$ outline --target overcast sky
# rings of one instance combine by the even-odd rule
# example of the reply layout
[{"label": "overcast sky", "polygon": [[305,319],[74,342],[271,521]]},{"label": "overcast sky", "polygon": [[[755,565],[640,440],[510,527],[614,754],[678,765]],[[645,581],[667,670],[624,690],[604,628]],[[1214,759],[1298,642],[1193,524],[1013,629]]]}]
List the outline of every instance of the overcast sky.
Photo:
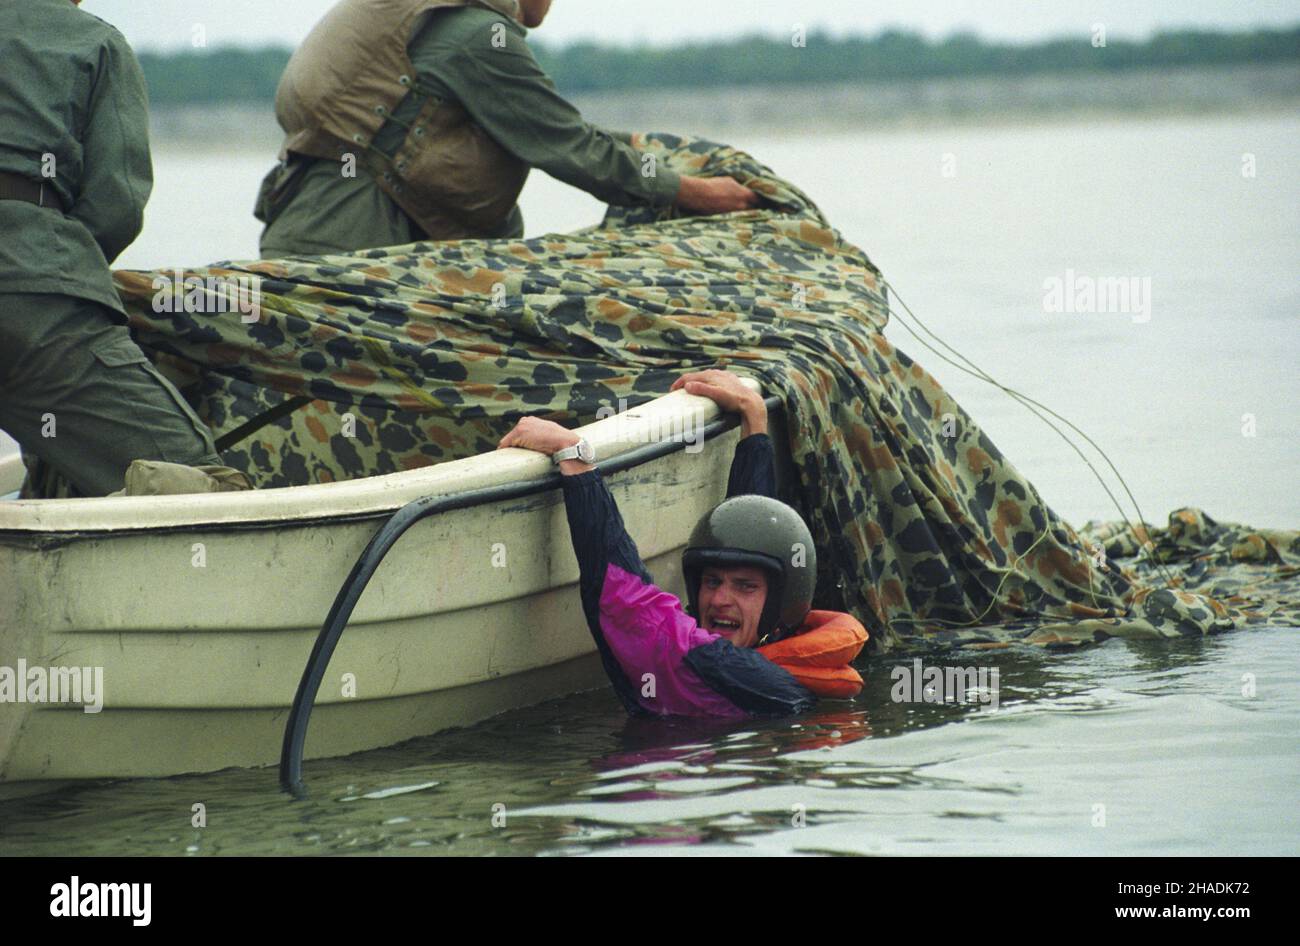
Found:
[{"label": "overcast sky", "polygon": [[[583,39],[624,44],[642,42],[668,44],[693,39],[726,38],[759,32],[789,37],[795,24],[838,32],[873,33],[892,25],[938,36],[963,28],[996,39],[1030,41],[1056,35],[1087,34],[1094,22],[1105,23],[1108,36],[1140,38],[1157,29],[1187,26],[1230,28],[1291,25],[1300,20],[1300,0],[1075,0],[909,0],[887,3],[861,0],[555,0],[549,18],[537,32],[538,38],[560,43]],[[171,49],[191,47],[196,25],[201,26],[208,45],[295,45],[336,0],[84,0],[83,8],[116,25],[137,49]]]}]

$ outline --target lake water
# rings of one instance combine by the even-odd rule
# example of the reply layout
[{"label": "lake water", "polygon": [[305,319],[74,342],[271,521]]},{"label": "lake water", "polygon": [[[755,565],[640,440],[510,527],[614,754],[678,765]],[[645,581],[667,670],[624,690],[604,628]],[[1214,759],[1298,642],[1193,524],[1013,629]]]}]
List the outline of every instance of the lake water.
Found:
[{"label": "lake water", "polygon": [[[609,691],[582,694],[395,748],[306,765],[312,798],[296,804],[279,795],[272,770],[81,786],[0,804],[0,851],[7,853],[622,853],[739,852],[1205,854],[1300,854],[1297,793],[1300,777],[1300,654],[1294,629],[1264,629],[1195,642],[1106,644],[1072,655],[1013,653],[978,659],[1002,673],[999,710],[893,702],[890,659],[863,664],[868,687],[859,701],[817,716],[735,730],[628,724]],[[850,240],[864,247],[921,321],[999,381],[1043,402],[1089,432],[1122,471],[1150,522],[1182,505],[1197,505],[1219,519],[1280,528],[1300,528],[1300,332],[1296,263],[1300,256],[1300,119],[1290,113],[867,130],[812,136],[729,132],[727,137],[806,189]],[[241,149],[201,153],[160,142],[155,153],[157,184],[143,236],[119,261],[125,267],[192,265],[254,255],[259,227],[248,210],[271,154]],[[941,381],[1059,513],[1074,522],[1116,516],[1101,487],[1065,442],[1003,393],[945,364],[910,335],[899,320],[886,333]],[[1132,312],[1046,312],[1045,285],[1080,278],[1132,278],[1150,304]],[[597,221],[601,204],[535,173],[522,198],[530,235]],[[208,827],[189,828],[195,802],[208,808]]]},{"label": "lake water", "polygon": [[[856,703],[796,720],[737,726],[630,723],[610,691],[589,692],[503,715],[482,724],[343,759],[306,763],[307,800],[296,802],[279,793],[275,770],[234,770],[203,776],[93,784],[0,804],[0,851],[8,854],[175,855],[392,853],[397,854],[617,854],[746,853],[1202,855],[1300,854],[1298,657],[1294,629],[1265,629],[1193,642],[1107,644],[1071,655],[1005,654],[977,659],[1000,673],[1000,705],[996,712],[971,706],[897,703],[891,699],[893,660],[864,664],[867,687]],[[206,806],[206,828],[190,827],[195,803]],[[1243,680],[1253,679],[1254,696],[1243,695]]]}]

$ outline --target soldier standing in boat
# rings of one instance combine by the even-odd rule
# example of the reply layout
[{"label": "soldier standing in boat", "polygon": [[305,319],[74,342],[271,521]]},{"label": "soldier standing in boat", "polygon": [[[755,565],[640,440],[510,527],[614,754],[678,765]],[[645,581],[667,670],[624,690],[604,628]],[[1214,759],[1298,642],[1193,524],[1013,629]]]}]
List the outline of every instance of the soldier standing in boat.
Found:
[{"label": "soldier standing in boat", "polygon": [[114,288],[108,265],[137,237],[152,184],[146,92],[142,72],[127,42],[116,29],[65,0],[0,0],[0,241],[0,427],[17,440],[28,458],[38,457],[68,479],[76,492],[91,497],[122,489],[127,468],[137,458],[186,465],[221,465],[211,434],[173,385],[160,374],[129,336],[123,306]]},{"label": "soldier standing in boat", "polygon": [[527,47],[525,30],[542,24],[552,0],[341,0],[313,30],[289,62],[276,95],[277,118],[286,134],[278,166],[265,179],[254,214],[267,225],[260,242],[263,257],[339,253],[425,240],[522,237],[524,221],[516,201],[532,166],[615,205],[677,206],[695,214],[725,213],[757,206],[758,195],[729,177],[699,178],[660,168],[631,145],[631,136],[593,127],[560,94]]}]

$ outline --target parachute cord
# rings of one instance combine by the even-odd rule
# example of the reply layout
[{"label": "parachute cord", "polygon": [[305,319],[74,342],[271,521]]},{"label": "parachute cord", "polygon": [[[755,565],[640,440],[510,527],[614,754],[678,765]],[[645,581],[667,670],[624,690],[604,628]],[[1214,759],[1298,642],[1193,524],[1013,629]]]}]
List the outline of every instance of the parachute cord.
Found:
[{"label": "parachute cord", "polygon": [[[1127,496],[1134,506],[1139,522],[1145,524],[1145,519],[1137,501],[1124,478],[1106,453],[1092,438],[1070,421],[1034,399],[1000,383],[981,368],[946,342],[918,318],[893,286],[881,277],[881,281],[911,319],[947,349],[971,367],[967,368],[940,352],[920,335],[903,319],[898,320],[919,342],[941,359],[958,369],[998,388],[1023,405],[1058,434],[1081,458],[1096,478],[1116,508],[1123,522],[1136,537],[1137,531],[1116,497],[1087,456],[1068,436],[1035,408],[1040,408],[1061,421],[1077,433],[1099,453],[1120,482]],[[1162,563],[1154,554],[1154,545],[1144,527],[1142,531],[1146,538],[1139,549],[1161,575],[1167,587],[1174,585],[1174,580]],[[1029,485],[1038,501],[1046,505],[1031,482]]]},{"label": "parachute cord", "polygon": [[1011,561],[998,585],[994,591],[990,603],[980,615],[969,621],[959,622],[936,618],[917,618],[913,619],[901,618],[889,619],[889,624],[899,623],[920,624],[943,624],[958,627],[974,626],[980,624],[996,605],[1001,592],[1007,581],[1015,572],[1016,568],[1051,531],[1050,526],[1027,548],[1025,552]]}]

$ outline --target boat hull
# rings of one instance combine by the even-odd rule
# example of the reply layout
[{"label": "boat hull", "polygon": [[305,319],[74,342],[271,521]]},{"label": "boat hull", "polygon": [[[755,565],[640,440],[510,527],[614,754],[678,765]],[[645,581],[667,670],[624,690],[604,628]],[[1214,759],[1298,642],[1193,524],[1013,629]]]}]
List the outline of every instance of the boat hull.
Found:
[{"label": "boat hull", "polygon": [[[308,508],[281,508],[279,518],[241,516],[206,504],[238,502],[237,493],[188,498],[200,508],[178,511],[169,496],[151,523],[92,529],[94,509],[67,504],[98,504],[106,517],[136,499],[47,501],[45,517],[0,518],[0,667],[85,668],[102,673],[101,707],[53,701],[0,703],[0,782],[170,775],[276,763],[287,717],[308,654],[338,589],[386,515],[408,500],[418,484],[378,490],[369,503],[321,502],[327,512],[313,519]],[[387,745],[606,683],[581,608],[562,492],[557,489],[529,497],[450,511],[421,520],[391,551],[370,582],[329,665],[306,742],[306,758],[337,756]],[[680,595],[680,553],[695,522],[723,496],[737,433],[731,430],[694,452],[676,452],[607,478],[655,581]],[[446,493],[518,478],[498,469],[502,453],[468,460]],[[638,443],[636,430],[602,428],[603,421],[586,429],[611,455]],[[373,479],[396,482],[417,472]],[[285,494],[322,487],[267,491]]]}]

